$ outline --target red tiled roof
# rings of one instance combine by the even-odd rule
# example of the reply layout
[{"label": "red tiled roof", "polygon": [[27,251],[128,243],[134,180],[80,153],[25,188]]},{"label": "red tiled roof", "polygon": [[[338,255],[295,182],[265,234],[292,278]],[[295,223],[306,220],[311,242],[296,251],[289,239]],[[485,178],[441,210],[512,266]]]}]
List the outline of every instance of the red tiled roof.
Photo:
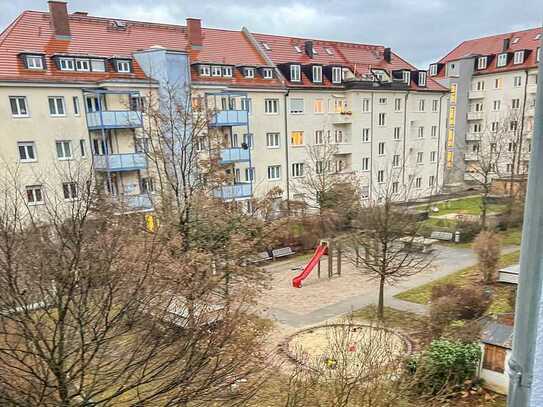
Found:
[{"label": "red tiled roof", "polygon": [[[513,52],[517,50],[532,50],[523,64],[513,65],[512,60],[504,67],[496,68],[496,58],[492,61],[486,69],[481,71],[476,71],[479,73],[489,73],[530,68],[537,67],[536,56],[536,51],[540,44],[540,39],[535,38],[543,33],[543,29],[540,27],[522,31],[506,33],[497,35],[464,41],[455,48],[440,60],[438,62],[443,64],[471,56],[476,56],[495,55],[503,52],[503,44],[505,39],[510,39],[510,46],[506,52]],[[443,69],[439,75],[444,75]]]}]

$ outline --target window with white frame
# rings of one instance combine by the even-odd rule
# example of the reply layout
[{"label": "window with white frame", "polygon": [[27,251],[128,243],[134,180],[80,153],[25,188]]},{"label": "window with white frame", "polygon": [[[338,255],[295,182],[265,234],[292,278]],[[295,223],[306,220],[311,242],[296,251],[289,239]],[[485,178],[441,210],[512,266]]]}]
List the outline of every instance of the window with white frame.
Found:
[{"label": "window with white frame", "polygon": [[397,194],[399,191],[399,183],[398,181],[394,181],[392,184],[392,192],[393,194]]},{"label": "window with white frame", "polygon": [[431,128],[431,136],[432,138],[436,138],[437,137],[437,133],[438,127],[436,125],[432,125]]},{"label": "window with white frame", "polygon": [[302,177],[303,177],[304,173],[304,164],[302,163],[292,163],[291,168],[291,174],[293,178]]},{"label": "window with white frame", "polygon": [[250,79],[254,78],[255,74],[255,69],[251,67],[246,67],[244,70],[244,77]]},{"label": "window with white frame", "polygon": [[362,131],[362,142],[364,142],[366,143],[371,141],[370,130],[370,128],[363,128]]},{"label": "window with white frame", "polygon": [[246,182],[250,182],[254,181],[255,177],[255,168],[253,167],[249,168],[245,168],[245,180]]},{"label": "window with white frame", "polygon": [[210,66],[206,65],[200,65],[199,68],[199,72],[200,76],[210,76],[211,72],[211,70]]},{"label": "window with white frame", "polygon": [[418,129],[417,133],[417,137],[420,139],[424,138],[424,128],[423,126],[419,126]]},{"label": "window with white frame", "polygon": [[105,61],[102,59],[92,59],[90,60],[91,70],[94,72],[105,72]]},{"label": "window with white frame", "polygon": [[400,140],[401,132],[401,128],[399,127],[395,127],[393,133],[393,139],[396,140]]},{"label": "window with white frame", "polygon": [[62,184],[62,186],[64,199],[69,201],[77,199],[78,196],[77,191],[77,184],[74,182],[66,182]]},{"label": "window with white frame", "polygon": [[252,99],[250,98],[244,97],[240,99],[241,103],[240,104],[241,110],[246,111],[250,113],[252,112]]},{"label": "window with white frame", "polygon": [[436,162],[437,158],[437,152],[435,151],[431,151],[430,154],[430,162],[432,163]]},{"label": "window with white frame", "polygon": [[435,183],[435,177],[434,175],[430,175],[429,178],[428,186],[431,187],[433,187]]},{"label": "window with white frame", "polygon": [[347,137],[344,133],[343,130],[337,129],[334,132],[335,142],[340,144],[343,143],[347,143],[348,141]]},{"label": "window with white frame", "polygon": [[303,114],[304,112],[304,99],[302,98],[291,98],[290,101],[290,113],[293,114]]},{"label": "window with white frame", "polygon": [[291,65],[290,68],[290,80],[294,82],[298,82],[301,81],[301,69],[300,65]]},{"label": "window with white frame", "polygon": [[423,152],[417,152],[417,156],[416,160],[417,164],[422,164],[423,162]]},{"label": "window with white frame", "polygon": [[379,113],[378,116],[378,126],[385,126],[386,124],[386,114],[384,113]]},{"label": "window with white frame", "polygon": [[363,157],[362,159],[361,166],[361,170],[364,171],[369,171],[370,167],[370,158],[368,157]]},{"label": "window with white frame", "polygon": [[499,122],[495,121],[491,123],[491,131],[493,132],[497,132],[499,128]]},{"label": "window with white frame", "polygon": [[225,77],[232,77],[233,73],[233,68],[230,66],[226,66],[222,67],[222,75]]},{"label": "window with white frame", "polygon": [[473,128],[473,133],[480,133],[482,129],[482,124],[480,123],[475,123],[474,122],[472,130]]},{"label": "window with white frame", "polygon": [[518,98],[514,98],[516,99],[512,99],[512,108],[515,109],[519,109],[520,107],[520,99]]},{"label": "window with white frame", "polygon": [[316,83],[321,83],[322,81],[322,66],[316,65],[315,64],[312,68],[312,74],[313,82]]},{"label": "window with white frame", "polygon": [[72,58],[58,58],[58,63],[60,70],[65,71],[74,71],[75,69],[75,60]]},{"label": "window with white frame", "polygon": [[482,81],[477,81],[475,84],[475,89],[473,90],[479,91],[483,91],[485,88],[485,82],[481,80]]},{"label": "window with white frame", "polygon": [[499,100],[494,100],[493,103],[493,111],[499,111],[501,107],[501,101]]},{"label": "window with white frame", "polygon": [[28,69],[39,70],[44,69],[43,58],[42,56],[38,55],[28,55],[25,57],[26,63],[26,65]]},{"label": "window with white frame", "polygon": [[399,154],[395,154],[394,156],[393,154],[392,165],[394,167],[399,167],[400,160],[400,156]]},{"label": "window with white frame", "polygon": [[415,180],[415,188],[420,189],[422,186],[422,177],[417,177]]},{"label": "window with white frame", "polygon": [[377,182],[380,183],[384,183],[384,170],[378,170],[377,175]]},{"label": "window with white frame", "polygon": [[[82,139],[80,139],[80,155],[82,158],[86,157],[86,140]],[[145,140],[147,140],[146,138]]]},{"label": "window with white frame", "polygon": [[419,72],[419,80],[418,82],[419,86],[424,87],[426,86],[427,82],[427,73],[425,72]]},{"label": "window with white frame", "polygon": [[418,104],[418,111],[420,112],[424,112],[425,110],[425,99],[419,99]]},{"label": "window with white frame", "polygon": [[436,76],[438,72],[438,65],[436,64],[431,64],[429,68],[430,77],[431,76]]},{"label": "window with white frame", "polygon": [[378,99],[378,103],[382,105],[388,104],[387,103],[387,98],[385,97],[381,97]]},{"label": "window with white frame", "polygon": [[400,98],[395,98],[394,108],[396,112],[397,112],[401,111],[402,101],[402,99]]},{"label": "window with white frame", "polygon": [[409,71],[403,71],[403,82],[409,85],[411,82],[411,72]]},{"label": "window with white frame", "polygon": [[540,47],[538,47],[536,51],[536,62],[540,62]]},{"label": "window with white frame", "polygon": [[64,97],[48,97],[50,115],[53,116],[65,116],[65,110]]},{"label": "window with white frame", "polygon": [[322,99],[315,99],[314,102],[313,107],[314,105],[314,113],[319,113],[317,114],[324,113],[324,100]]},{"label": "window with white frame", "polygon": [[371,108],[371,102],[369,98],[365,98],[363,99],[362,100],[362,112],[370,112]]},{"label": "window with white frame", "polygon": [[80,114],[79,96],[73,96],[72,99],[72,101],[74,113],[75,116],[79,116]]},{"label": "window with white frame", "polygon": [[91,69],[90,59],[76,59],[76,70],[79,71],[90,71]]},{"label": "window with white frame", "polygon": [[252,149],[254,146],[254,135],[251,133],[245,133],[247,134],[243,134],[243,142],[248,148]]},{"label": "window with white frame", "polygon": [[34,162],[37,160],[36,153],[35,143],[33,142],[18,142],[17,145],[19,157],[19,161],[22,162]]},{"label": "window with white frame", "polygon": [[294,48],[297,53],[302,53],[302,52],[301,48],[297,45],[294,45]]},{"label": "window with white frame", "polygon": [[263,78],[266,79],[272,79],[273,77],[273,70],[270,68],[263,68],[262,72],[263,74]]},{"label": "window with white frame", "polygon": [[265,99],[265,113],[268,114],[278,114],[279,108],[279,100],[277,99]]},{"label": "window with white frame", "polygon": [[30,205],[34,205],[43,204],[44,202],[43,190],[41,185],[30,185],[32,186],[27,186],[26,189],[27,203]]},{"label": "window with white frame", "polygon": [[275,132],[270,132],[272,133],[266,133],[266,144],[268,148],[279,148],[280,144],[280,134]]},{"label": "window with white frame", "polygon": [[503,82],[502,78],[496,78],[494,82],[494,89],[501,89],[503,84]]},{"label": "window with white frame", "polygon": [[211,76],[217,77],[221,77],[222,75],[222,67],[220,66],[212,66],[211,69]]},{"label": "window with white frame", "polygon": [[379,142],[378,145],[378,154],[381,156],[385,155],[385,142]]},{"label": "window with white frame", "polygon": [[29,112],[27,106],[27,102],[26,97],[22,96],[10,96],[9,98],[12,116],[15,117],[27,117],[29,116]]},{"label": "window with white frame", "polygon": [[332,67],[332,83],[336,84],[341,83],[342,77],[342,68],[340,67]]},{"label": "window with white frame", "polygon": [[335,167],[336,172],[340,172],[344,171],[347,167],[347,165],[346,161],[342,159],[339,159],[335,161]]},{"label": "window with white frame", "polygon": [[478,70],[482,70],[487,68],[487,64],[488,58],[487,56],[481,56],[483,57],[479,57],[477,61],[477,68]]},{"label": "window with white frame", "polygon": [[127,73],[131,72],[131,61],[127,60],[117,60],[116,63],[116,68],[117,72],[123,73]]},{"label": "window with white frame", "polygon": [[439,108],[439,99],[433,99],[432,102],[432,112],[438,112]]},{"label": "window with white frame", "polygon": [[365,185],[363,186],[362,186],[360,191],[361,193],[361,198],[364,199],[368,199],[369,197],[369,186]]},{"label": "window with white frame", "polygon": [[271,166],[268,166],[267,168],[267,172],[268,180],[279,180],[280,178],[280,165],[275,165]]},{"label": "window with white frame", "polygon": [[515,76],[514,79],[514,87],[521,87],[522,85],[522,77],[520,76]]},{"label": "window with white frame", "polygon": [[71,142],[67,140],[63,140],[59,141],[56,141],[56,146],[57,158],[60,160],[68,160],[72,159],[72,155]]},{"label": "window with white frame", "polygon": [[496,65],[498,67],[503,67],[507,65],[508,59],[508,55],[507,53],[503,53],[498,55]]},{"label": "window with white frame", "polygon": [[524,50],[519,50],[514,53],[513,64],[522,64],[524,61],[524,57],[525,53]]},{"label": "window with white frame", "polygon": [[324,131],[322,130],[316,130],[315,133],[315,143],[316,145],[320,145],[324,144],[325,140],[324,139]]}]

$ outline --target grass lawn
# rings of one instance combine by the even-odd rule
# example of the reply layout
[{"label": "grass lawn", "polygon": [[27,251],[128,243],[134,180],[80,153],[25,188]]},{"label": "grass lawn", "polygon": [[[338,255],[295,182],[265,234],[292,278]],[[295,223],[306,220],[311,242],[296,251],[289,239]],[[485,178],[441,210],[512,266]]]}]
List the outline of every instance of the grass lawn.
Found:
[{"label": "grass lawn", "polygon": [[[398,294],[395,297],[399,299],[420,304],[428,304],[431,294],[432,288],[437,285],[448,284],[471,287],[481,285],[481,278],[477,266],[472,266],[432,282],[406,291]],[[513,287],[497,284],[493,287],[494,295],[494,299],[488,311],[489,314],[494,314],[512,311],[509,306],[507,299],[508,293]],[[502,255],[500,259],[499,268],[513,264],[519,261],[520,250],[509,254]]]},{"label": "grass lawn", "polygon": [[[458,213],[474,215],[480,214],[481,208],[481,196],[475,196],[473,197],[469,197],[446,201],[439,202],[430,206],[435,206],[440,210],[433,215],[445,215],[453,213]],[[505,209],[505,205],[499,204],[490,204],[487,206],[488,212],[499,212]],[[420,209],[428,205],[419,206]]]}]

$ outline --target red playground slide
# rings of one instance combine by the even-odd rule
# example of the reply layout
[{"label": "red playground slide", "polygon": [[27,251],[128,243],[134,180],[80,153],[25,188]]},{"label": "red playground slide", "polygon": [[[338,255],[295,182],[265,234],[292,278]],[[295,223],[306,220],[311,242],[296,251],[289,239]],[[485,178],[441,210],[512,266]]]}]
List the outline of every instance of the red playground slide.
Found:
[{"label": "red playground slide", "polygon": [[320,244],[317,248],[313,256],[309,262],[300,274],[294,277],[292,281],[293,287],[297,288],[301,288],[302,281],[308,277],[308,276],[319,261],[320,258],[327,253],[327,244]]}]

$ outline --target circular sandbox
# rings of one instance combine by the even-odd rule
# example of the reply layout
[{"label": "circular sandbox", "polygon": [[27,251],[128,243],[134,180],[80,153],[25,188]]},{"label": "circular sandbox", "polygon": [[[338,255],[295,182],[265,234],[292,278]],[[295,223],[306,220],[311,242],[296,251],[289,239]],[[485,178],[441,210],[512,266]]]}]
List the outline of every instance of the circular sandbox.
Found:
[{"label": "circular sandbox", "polygon": [[411,352],[411,344],[408,339],[396,332],[382,327],[360,324],[332,324],[313,327],[300,331],[289,337],[284,345],[284,349],[290,359],[311,369],[335,368],[340,364],[349,365],[348,369],[356,369],[368,360],[383,366],[388,364]]}]

